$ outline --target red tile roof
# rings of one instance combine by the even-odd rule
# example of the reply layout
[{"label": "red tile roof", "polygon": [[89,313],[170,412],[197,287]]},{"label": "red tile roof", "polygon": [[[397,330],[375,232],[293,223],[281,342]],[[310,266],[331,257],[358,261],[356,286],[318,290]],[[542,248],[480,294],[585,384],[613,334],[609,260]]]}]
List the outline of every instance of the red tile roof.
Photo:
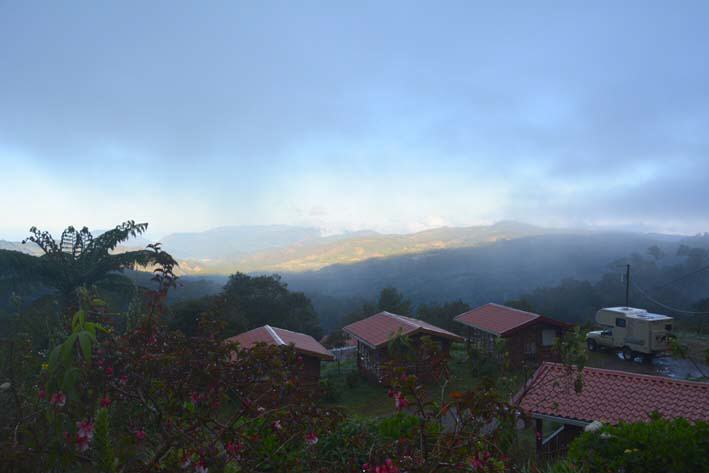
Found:
[{"label": "red tile roof", "polygon": [[266,325],[251,330],[227,339],[230,342],[238,342],[243,348],[249,348],[259,342],[276,345],[288,345],[292,344],[297,352],[326,360],[334,360],[333,354],[312,337],[306,334],[301,333]]},{"label": "red tile roof", "polygon": [[648,421],[650,412],[657,411],[664,417],[671,418],[681,417],[693,421],[701,420],[709,421],[709,383],[676,380],[671,378],[638,374],[628,372],[593,368],[583,368],[583,386],[580,392],[576,393],[573,386],[574,368],[555,363],[544,363],[535,373],[527,386],[527,392],[521,391],[517,396],[521,408],[530,413],[564,418],[584,422],[598,421],[615,425],[619,422],[635,422]]},{"label": "red tile roof", "polygon": [[420,333],[444,338],[456,341],[463,341],[463,338],[455,334],[420,320],[391,313],[384,311],[346,326],[343,330],[364,343],[373,347],[378,347],[387,343],[393,335],[400,331],[404,335],[411,335],[415,333]]},{"label": "red tile roof", "polygon": [[489,303],[459,315],[454,318],[454,320],[465,325],[491,333],[495,335],[505,337],[522,328],[537,323],[543,323],[569,329],[572,325],[537,314],[493,303]]}]

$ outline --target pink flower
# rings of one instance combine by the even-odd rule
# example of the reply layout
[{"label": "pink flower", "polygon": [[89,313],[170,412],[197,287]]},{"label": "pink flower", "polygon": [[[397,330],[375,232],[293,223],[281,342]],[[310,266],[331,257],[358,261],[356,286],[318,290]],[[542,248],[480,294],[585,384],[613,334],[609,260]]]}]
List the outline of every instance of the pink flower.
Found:
[{"label": "pink flower", "polygon": [[305,440],[308,445],[313,445],[317,444],[318,440],[319,440],[317,436],[314,432],[310,432],[305,436]]},{"label": "pink flower", "polygon": [[39,390],[38,394],[38,398],[41,400],[44,400],[46,397],[46,391],[42,390]]},{"label": "pink flower", "polygon": [[100,400],[100,407],[104,408],[110,406],[112,402],[108,395],[104,395]]},{"label": "pink flower", "polygon": [[195,473],[206,473],[208,472],[208,468],[207,468],[203,459],[199,459],[201,460],[195,465]]},{"label": "pink flower", "polygon": [[282,426],[280,420],[277,420],[273,422],[273,428],[277,430],[282,430]]},{"label": "pink flower", "polygon": [[142,429],[135,432],[135,437],[138,442],[142,442],[145,438],[146,437],[146,433]]},{"label": "pink flower", "polygon": [[119,378],[119,382],[122,386],[123,385],[127,384],[128,380],[128,379],[127,375],[121,375]]},{"label": "pink flower", "polygon": [[373,466],[369,464],[364,464],[363,469],[368,472],[375,473],[399,473],[399,468],[395,465],[391,459],[386,459],[385,463],[381,465],[377,466]]},{"label": "pink flower", "polygon": [[198,403],[202,398],[201,394],[197,393],[198,392],[193,392],[190,397],[192,402],[194,403]]},{"label": "pink flower", "polygon": [[113,376],[114,371],[113,368],[114,367],[109,366],[107,367],[106,367],[104,371],[107,376],[109,377]]},{"label": "pink flower", "polygon": [[240,452],[244,450],[245,447],[239,442],[234,442],[228,441],[225,446],[225,450],[232,456],[237,457]]},{"label": "pink flower", "polygon": [[94,426],[89,420],[85,420],[76,423],[77,427],[76,442],[76,447],[79,452],[83,452],[88,450],[90,442],[92,441],[94,434]]},{"label": "pink flower", "polygon": [[393,395],[394,400],[395,404],[395,408],[398,410],[402,410],[404,408],[408,406],[409,402],[401,392],[397,392],[393,393]]},{"label": "pink flower", "polygon": [[76,447],[79,452],[84,452],[88,450],[91,439],[77,435],[76,442]]},{"label": "pink flower", "polygon": [[94,425],[87,420],[83,421],[77,422],[77,435],[81,437],[87,437],[90,441],[93,437],[94,433]]},{"label": "pink flower", "polygon": [[53,406],[61,408],[62,407],[66,404],[66,396],[63,392],[59,391],[54,393],[53,393],[50,399],[50,404],[54,405]]}]

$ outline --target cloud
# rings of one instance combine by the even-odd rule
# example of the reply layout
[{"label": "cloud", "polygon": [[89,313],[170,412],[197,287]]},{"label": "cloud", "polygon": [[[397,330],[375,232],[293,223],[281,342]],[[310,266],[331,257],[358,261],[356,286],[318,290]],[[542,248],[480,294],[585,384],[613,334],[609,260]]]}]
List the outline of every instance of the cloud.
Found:
[{"label": "cloud", "polygon": [[[34,200],[0,223],[0,231],[36,222],[85,218],[107,227],[128,212],[139,213],[167,232],[238,223],[306,223],[330,228],[402,231],[440,224],[463,225],[513,218],[557,224],[636,221],[658,228],[708,229],[703,212],[709,157],[709,63],[701,60],[708,37],[709,9],[705,2],[684,2],[682,8],[659,2],[497,6],[462,2],[411,6],[405,2],[290,5],[216,3],[208,8],[188,3],[61,4],[41,7],[26,2],[0,5],[0,70],[9,71],[0,77],[0,166],[16,170],[0,177],[5,199],[17,200],[30,188]],[[71,202],[57,211],[55,202]]]}]

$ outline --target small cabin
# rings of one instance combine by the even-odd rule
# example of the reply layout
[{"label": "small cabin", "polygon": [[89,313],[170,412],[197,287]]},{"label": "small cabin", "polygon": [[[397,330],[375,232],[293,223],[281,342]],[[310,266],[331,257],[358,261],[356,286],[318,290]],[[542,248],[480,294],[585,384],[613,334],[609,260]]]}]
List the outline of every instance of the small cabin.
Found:
[{"label": "small cabin", "polygon": [[547,459],[564,455],[570,442],[592,423],[610,424],[646,422],[650,420],[651,413],[656,412],[666,419],[684,418],[690,421],[709,421],[709,384],[621,371],[584,367],[582,373],[583,385],[580,391],[575,390],[575,381],[580,373],[576,367],[555,363],[543,363],[524,387],[512,400],[534,420],[537,440],[536,449],[538,456]]},{"label": "small cabin", "polygon": [[[463,342],[463,338],[453,333],[420,320],[384,311],[346,326],[342,329],[357,341],[357,365],[360,372],[373,381],[381,382],[384,374],[383,365],[394,358],[388,351],[388,343],[394,337],[400,335],[406,337],[415,344],[419,343],[422,336],[428,336],[439,346],[443,355],[447,357],[449,353],[451,343],[457,341]],[[433,374],[432,367],[424,360],[419,360],[407,367],[409,372],[418,376],[423,379],[429,379]]]},{"label": "small cabin", "polygon": [[237,342],[242,348],[249,348],[259,343],[264,343],[279,346],[286,346],[291,345],[300,356],[302,356],[304,366],[303,381],[308,384],[313,384],[319,382],[321,361],[332,361],[335,359],[332,353],[311,336],[306,334],[275,327],[269,325],[265,325],[227,339],[228,342]]},{"label": "small cabin", "polygon": [[512,366],[520,366],[526,361],[540,363],[544,361],[558,361],[558,355],[554,352],[553,347],[557,339],[574,326],[569,324],[537,314],[493,303],[489,303],[454,317],[455,321],[467,327],[466,339],[469,347],[490,355],[494,355],[496,344],[499,339],[504,339]]}]

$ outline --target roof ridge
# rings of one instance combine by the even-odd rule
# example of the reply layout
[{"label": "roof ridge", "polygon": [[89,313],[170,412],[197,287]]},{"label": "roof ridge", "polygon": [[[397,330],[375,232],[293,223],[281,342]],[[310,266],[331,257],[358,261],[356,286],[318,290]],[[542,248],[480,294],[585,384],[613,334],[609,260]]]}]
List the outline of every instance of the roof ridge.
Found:
[{"label": "roof ridge", "polygon": [[[525,314],[534,316],[534,318],[543,317],[541,316],[543,315],[532,312],[519,309],[502,304],[494,303],[495,302],[490,302],[484,305],[494,305],[494,306],[513,311],[519,312]],[[474,310],[476,309],[472,309],[470,310]]]},{"label": "roof ridge", "polygon": [[383,312],[392,316],[416,328],[422,328],[422,326],[423,325],[417,324],[413,321],[414,319],[409,318],[409,317],[396,314],[387,311],[383,311]]},{"label": "roof ridge", "polygon": [[[628,371],[616,370],[611,369],[585,366],[584,371],[589,370],[589,371],[610,376],[619,377],[640,378],[669,384],[690,385],[709,389],[709,383],[700,381],[682,380],[660,375],[654,375],[642,373],[636,373]],[[562,363],[552,362],[544,362],[544,365],[547,365],[551,368],[557,367],[562,368],[567,366]],[[577,365],[572,365],[574,369],[578,369]]]},{"label": "roof ridge", "polygon": [[301,332],[299,332],[288,329],[277,327],[270,326],[274,331],[277,330],[285,331],[294,334],[307,336],[312,338],[315,339],[315,338],[305,333]]},{"label": "roof ridge", "polygon": [[270,325],[266,324],[264,327],[278,345],[286,345],[286,344]]}]

